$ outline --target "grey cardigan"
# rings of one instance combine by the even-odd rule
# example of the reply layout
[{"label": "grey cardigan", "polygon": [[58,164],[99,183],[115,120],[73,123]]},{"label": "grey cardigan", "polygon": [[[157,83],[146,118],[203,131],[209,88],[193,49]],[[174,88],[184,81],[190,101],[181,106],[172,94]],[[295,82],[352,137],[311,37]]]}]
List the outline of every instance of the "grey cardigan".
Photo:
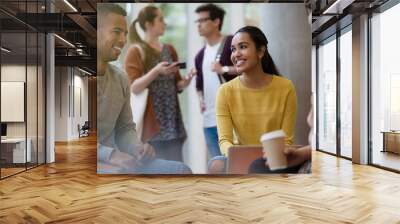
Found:
[{"label": "grey cardigan", "polygon": [[130,89],[128,83],[127,75],[122,71],[113,65],[108,64],[107,70],[103,76],[97,76],[97,140],[98,144],[97,153],[98,160],[107,162],[109,160],[113,150],[118,149],[129,154],[133,155],[137,154],[136,146],[139,142],[132,116],[130,101]]}]

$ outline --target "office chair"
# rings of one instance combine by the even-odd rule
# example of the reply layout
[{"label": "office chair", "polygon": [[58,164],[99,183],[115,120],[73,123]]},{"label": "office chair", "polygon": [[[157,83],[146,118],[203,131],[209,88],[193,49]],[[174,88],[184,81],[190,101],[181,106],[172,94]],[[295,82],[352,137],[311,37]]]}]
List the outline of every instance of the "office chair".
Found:
[{"label": "office chair", "polygon": [[90,128],[89,121],[85,121],[84,125],[81,128],[79,124],[78,125],[79,138],[82,137],[86,137],[90,134],[88,133]]}]

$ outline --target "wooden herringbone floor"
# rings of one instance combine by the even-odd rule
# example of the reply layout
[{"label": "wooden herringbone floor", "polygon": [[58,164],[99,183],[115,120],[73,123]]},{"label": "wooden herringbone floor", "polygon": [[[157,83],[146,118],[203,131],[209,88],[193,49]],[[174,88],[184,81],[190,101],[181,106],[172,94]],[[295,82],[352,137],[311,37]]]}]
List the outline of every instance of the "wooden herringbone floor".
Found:
[{"label": "wooden herringbone floor", "polygon": [[0,181],[0,223],[173,223],[373,223],[400,223],[400,175],[368,166],[352,165],[350,161],[339,159],[332,156],[316,152],[313,156],[313,175],[292,175],[215,177],[195,176],[184,177],[162,176],[155,177],[96,175],[96,143],[94,138],[86,138],[81,141],[57,146],[56,163],[40,167],[7,179]]}]

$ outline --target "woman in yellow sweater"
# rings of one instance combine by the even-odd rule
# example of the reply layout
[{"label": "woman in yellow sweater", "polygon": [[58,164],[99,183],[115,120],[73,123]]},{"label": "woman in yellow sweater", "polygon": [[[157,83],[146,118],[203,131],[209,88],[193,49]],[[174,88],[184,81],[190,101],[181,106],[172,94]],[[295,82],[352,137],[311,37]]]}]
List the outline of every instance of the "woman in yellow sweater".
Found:
[{"label": "woman in yellow sweater", "polygon": [[232,52],[231,59],[237,71],[241,75],[220,87],[217,95],[216,108],[217,125],[219,138],[219,143],[223,156],[215,157],[210,160],[209,165],[209,173],[222,173],[225,169],[228,148],[234,145],[234,131],[239,145],[260,145],[260,136],[267,132],[282,129],[286,134],[286,144],[292,144],[294,136],[294,129],[296,121],[297,105],[296,91],[291,81],[280,76],[278,71],[271,57],[268,52],[267,46],[268,42],[266,37],[259,28],[251,26],[246,26],[237,31],[233,38],[231,46]]}]

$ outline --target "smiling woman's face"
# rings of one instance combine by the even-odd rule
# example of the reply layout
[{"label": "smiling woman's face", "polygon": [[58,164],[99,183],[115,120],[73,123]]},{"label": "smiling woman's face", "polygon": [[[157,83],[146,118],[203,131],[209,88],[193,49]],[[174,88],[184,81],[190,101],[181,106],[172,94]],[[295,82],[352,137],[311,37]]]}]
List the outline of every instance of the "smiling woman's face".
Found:
[{"label": "smiling woman's face", "polygon": [[264,50],[257,50],[255,44],[248,33],[244,32],[240,32],[235,35],[232,40],[231,47],[232,52],[231,57],[233,64],[237,70],[239,74],[253,69],[260,63],[261,63],[261,59],[264,53]]}]

